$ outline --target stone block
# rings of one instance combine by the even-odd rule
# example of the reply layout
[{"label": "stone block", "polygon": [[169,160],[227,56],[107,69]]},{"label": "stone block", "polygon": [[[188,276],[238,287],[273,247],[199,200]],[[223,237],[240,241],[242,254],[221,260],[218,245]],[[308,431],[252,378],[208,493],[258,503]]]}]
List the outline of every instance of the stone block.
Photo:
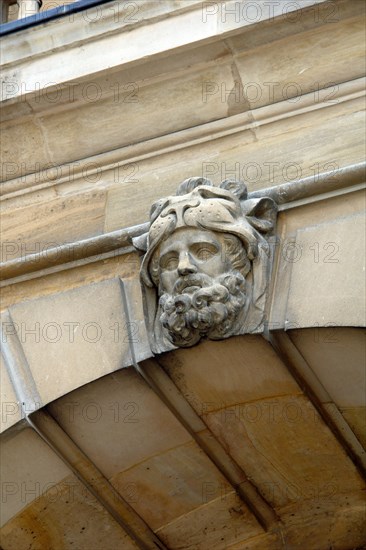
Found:
[{"label": "stone block", "polygon": [[297,232],[294,255],[291,261],[292,265],[291,280],[288,297],[285,327],[294,328],[320,326],[364,326],[365,322],[364,306],[365,294],[365,268],[364,261],[365,239],[365,219],[363,214],[350,217],[337,219],[331,222],[308,227]]},{"label": "stone block", "polygon": [[328,428],[322,421],[306,397],[290,396],[257,401],[249,405],[208,413],[204,417],[205,422],[224,447],[230,449],[230,454],[243,469],[269,503],[277,509],[281,508],[291,503],[333,497],[334,499],[349,492],[362,490],[364,483],[353,464]]},{"label": "stone block", "polygon": [[[320,219],[323,224],[330,224],[339,219],[364,214],[364,190],[355,190],[355,191],[337,196],[328,197],[323,200],[300,205],[295,208],[289,208],[279,212],[277,232],[279,238],[272,278],[272,302],[268,312],[269,326],[274,330],[285,327],[289,292],[291,281],[293,261],[300,262],[304,251],[300,250],[295,243],[297,231],[316,226]],[[317,244],[313,250],[307,250],[306,254],[318,252]],[[339,178],[340,176],[336,174],[328,178]],[[296,328],[296,324],[294,327],[289,326],[285,328]]]},{"label": "stone block", "polygon": [[210,460],[193,441],[153,456],[125,471],[113,476],[111,482],[124,498],[151,527],[154,531],[160,529],[188,513],[194,516],[199,507],[207,504],[216,498],[232,493],[232,487]]},{"label": "stone block", "polygon": [[[60,164],[83,158],[181,130],[226,117],[229,111],[229,107],[225,98],[220,93],[203,95],[203,89],[211,83],[224,83],[228,91],[235,86],[230,65],[218,63],[210,67],[193,71],[185,75],[184,79],[177,87],[177,77],[164,78],[157,82],[127,81],[122,85],[114,87],[110,85],[108,96],[98,100],[98,109],[95,108],[96,101],[95,96],[101,87],[91,83],[86,91],[90,95],[90,99],[84,98],[82,104],[76,104],[73,113],[68,110],[57,113],[43,114],[40,118],[40,123],[47,134],[48,147],[52,150],[54,163]],[[75,145],[78,141],[77,156],[75,158]],[[245,110],[246,102],[237,109]],[[160,61],[162,70],[164,61]]]},{"label": "stone block", "polygon": [[2,436],[1,464],[2,494],[2,505],[1,524],[4,525],[21,511],[70,474],[70,470],[33,429],[25,428],[20,431],[16,431]]},{"label": "stone block", "polygon": [[202,506],[197,510],[182,517],[156,532],[169,548],[181,548],[186,546],[200,550],[205,550],[209,548],[227,548],[239,539],[245,540],[263,534],[262,529],[245,505],[233,491],[219,496],[214,500]]},{"label": "stone block", "polygon": [[158,360],[186,398],[200,415],[207,412],[252,402],[259,399],[292,394],[300,394],[301,390],[291,376],[270,345],[260,336],[245,335],[222,341],[216,341],[204,342],[192,349],[181,349],[159,356]]},{"label": "stone block", "polygon": [[[113,278],[124,278],[122,279],[138,278],[140,261],[137,253],[128,253],[119,255],[117,254],[109,258],[103,259],[98,255],[93,262],[82,265],[78,262],[75,266],[65,265],[66,269],[62,269],[53,273],[48,273],[47,276],[31,278],[23,281],[19,284],[6,285],[1,289],[2,299],[2,306],[6,308],[16,303],[69,290],[90,284]],[[73,250],[71,246],[70,259],[72,259]]]},{"label": "stone block", "polygon": [[49,200],[48,196],[42,204],[36,203],[16,210],[16,216],[13,210],[8,210],[2,214],[3,262],[18,257],[24,258],[26,255],[40,253],[47,258],[47,251],[52,248],[56,248],[62,245],[100,234],[104,227],[105,190],[98,189]]},{"label": "stone block", "polygon": [[21,407],[20,403],[16,395],[12,384],[9,378],[2,355],[0,355],[0,387],[1,391],[0,396],[1,409],[0,426],[0,433],[6,430],[21,420],[22,416]]},{"label": "stone block", "polygon": [[[330,325],[326,327],[289,331],[292,340],[334,402],[339,408],[366,407],[366,375],[364,362],[366,354],[364,329],[358,328],[349,328]],[[347,248],[347,242],[344,247]]]},{"label": "stone block", "polygon": [[25,173],[32,173],[44,166],[49,166],[50,160],[44,140],[44,136],[42,130],[36,122],[28,119],[22,119],[21,125],[17,120],[8,123],[4,123],[1,128],[2,140],[1,160],[2,164],[1,175],[1,181],[3,181],[15,178]]},{"label": "stone block", "polygon": [[154,456],[158,456],[168,450],[192,441],[189,434],[133,368],[128,368],[98,380],[63,397],[50,405],[51,413],[71,438],[96,465],[108,479],[122,471],[130,469]]},{"label": "stone block", "polygon": [[96,550],[104,548],[123,548],[123,550],[137,550],[138,547],[122,528],[112,518],[107,510],[101,507],[98,501],[81,483],[74,475],[69,475],[59,482],[55,484],[4,525],[1,531],[2,546],[6,550],[18,550],[22,548],[31,548],[35,550],[43,550],[47,548],[92,548]]},{"label": "stone block", "polygon": [[19,303],[9,308],[39,393],[45,404],[84,384],[111,372],[132,364],[132,360],[127,323],[119,279],[112,279],[29,301]]},{"label": "stone block", "polygon": [[[276,35],[268,37],[268,42],[254,49],[249,49],[245,40],[240,36],[232,40],[233,46],[237,54],[236,62],[242,81],[243,91],[251,109],[256,109],[264,105],[281,101],[288,101],[290,105],[296,105],[301,95],[308,93],[314,94],[314,104],[322,100],[331,103],[341,82],[351,81],[364,75],[364,59],[365,39],[362,18],[353,18],[340,21],[339,5],[335,3],[329,6],[328,15],[324,13],[324,17],[329,19],[329,24],[302,32],[300,21],[295,21],[286,27],[298,27],[298,34],[281,37]],[[305,15],[299,12],[292,16],[298,20]],[[321,91],[329,87],[327,92]],[[289,20],[292,14],[288,14]],[[352,57],[352,63],[348,62]]]}]

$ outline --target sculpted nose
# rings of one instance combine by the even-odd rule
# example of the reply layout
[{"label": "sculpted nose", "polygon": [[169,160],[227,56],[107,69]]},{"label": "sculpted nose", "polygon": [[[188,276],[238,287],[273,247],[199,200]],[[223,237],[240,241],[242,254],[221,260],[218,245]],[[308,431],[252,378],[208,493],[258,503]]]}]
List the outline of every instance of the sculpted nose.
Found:
[{"label": "sculpted nose", "polygon": [[180,254],[179,258],[178,269],[178,274],[181,276],[192,274],[197,272],[197,268],[190,257],[190,255],[186,252]]}]

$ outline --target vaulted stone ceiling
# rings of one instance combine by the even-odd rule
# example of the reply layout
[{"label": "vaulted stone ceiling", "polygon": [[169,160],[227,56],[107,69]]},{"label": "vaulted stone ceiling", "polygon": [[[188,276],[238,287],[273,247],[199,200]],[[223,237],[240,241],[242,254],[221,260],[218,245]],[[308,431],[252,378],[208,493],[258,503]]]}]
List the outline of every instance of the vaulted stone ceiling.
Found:
[{"label": "vaulted stone ceiling", "polygon": [[[44,410],[30,417],[40,435],[25,426],[7,437],[3,448],[4,480],[16,472],[18,483],[4,488],[10,520],[3,529],[2,544],[5,549],[128,548],[182,548],[279,549],[360,548],[365,540],[364,489],[361,461],[354,455],[346,433],[340,433],[327,412],[326,404],[319,402],[298,368],[297,362],[285,361],[263,337],[247,335],[220,342],[206,342],[195,348],[178,350],[143,362],[136,368],[130,367],[104,377],[56,400]],[[353,385],[364,350],[363,331],[356,329],[304,329],[285,337],[296,350],[306,349],[308,362],[335,398],[349,421],[355,420],[354,431],[361,435],[364,429],[355,413]],[[349,365],[348,382],[328,377],[326,371],[331,364]],[[326,363],[322,351],[330,337],[333,344],[326,347],[328,355]],[[64,464],[42,438],[65,460]]]}]

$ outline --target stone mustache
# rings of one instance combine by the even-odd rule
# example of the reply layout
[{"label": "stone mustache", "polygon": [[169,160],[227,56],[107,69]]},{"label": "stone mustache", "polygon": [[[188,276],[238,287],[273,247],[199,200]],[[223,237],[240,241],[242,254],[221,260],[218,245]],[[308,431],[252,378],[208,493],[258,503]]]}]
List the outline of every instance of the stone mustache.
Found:
[{"label": "stone mustache", "polygon": [[246,187],[242,182],[226,180],[216,187],[208,179],[195,177],[186,180],[180,184],[175,195],[160,199],[151,206],[149,232],[134,239],[135,247],[144,251],[141,269],[141,280],[144,292],[145,315],[153,352],[158,353],[178,347],[189,347],[195,345],[203,338],[218,340],[241,334],[259,332],[263,329],[265,298],[268,285],[271,256],[271,250],[268,240],[274,229],[277,211],[275,202],[268,197],[254,199],[248,198]]}]

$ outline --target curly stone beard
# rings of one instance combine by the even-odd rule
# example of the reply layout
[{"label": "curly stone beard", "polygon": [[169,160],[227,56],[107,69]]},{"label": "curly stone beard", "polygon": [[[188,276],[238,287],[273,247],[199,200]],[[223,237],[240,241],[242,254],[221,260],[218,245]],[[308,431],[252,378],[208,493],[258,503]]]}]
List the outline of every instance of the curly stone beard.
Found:
[{"label": "curly stone beard", "polygon": [[225,338],[231,335],[235,323],[240,313],[244,310],[246,301],[246,279],[238,270],[220,275],[214,279],[204,274],[196,274],[180,277],[174,285],[173,294],[164,293],[160,298],[159,303],[161,310],[160,321],[167,333],[169,338],[174,345],[181,347],[190,347],[199,342],[203,336],[213,340]]}]

